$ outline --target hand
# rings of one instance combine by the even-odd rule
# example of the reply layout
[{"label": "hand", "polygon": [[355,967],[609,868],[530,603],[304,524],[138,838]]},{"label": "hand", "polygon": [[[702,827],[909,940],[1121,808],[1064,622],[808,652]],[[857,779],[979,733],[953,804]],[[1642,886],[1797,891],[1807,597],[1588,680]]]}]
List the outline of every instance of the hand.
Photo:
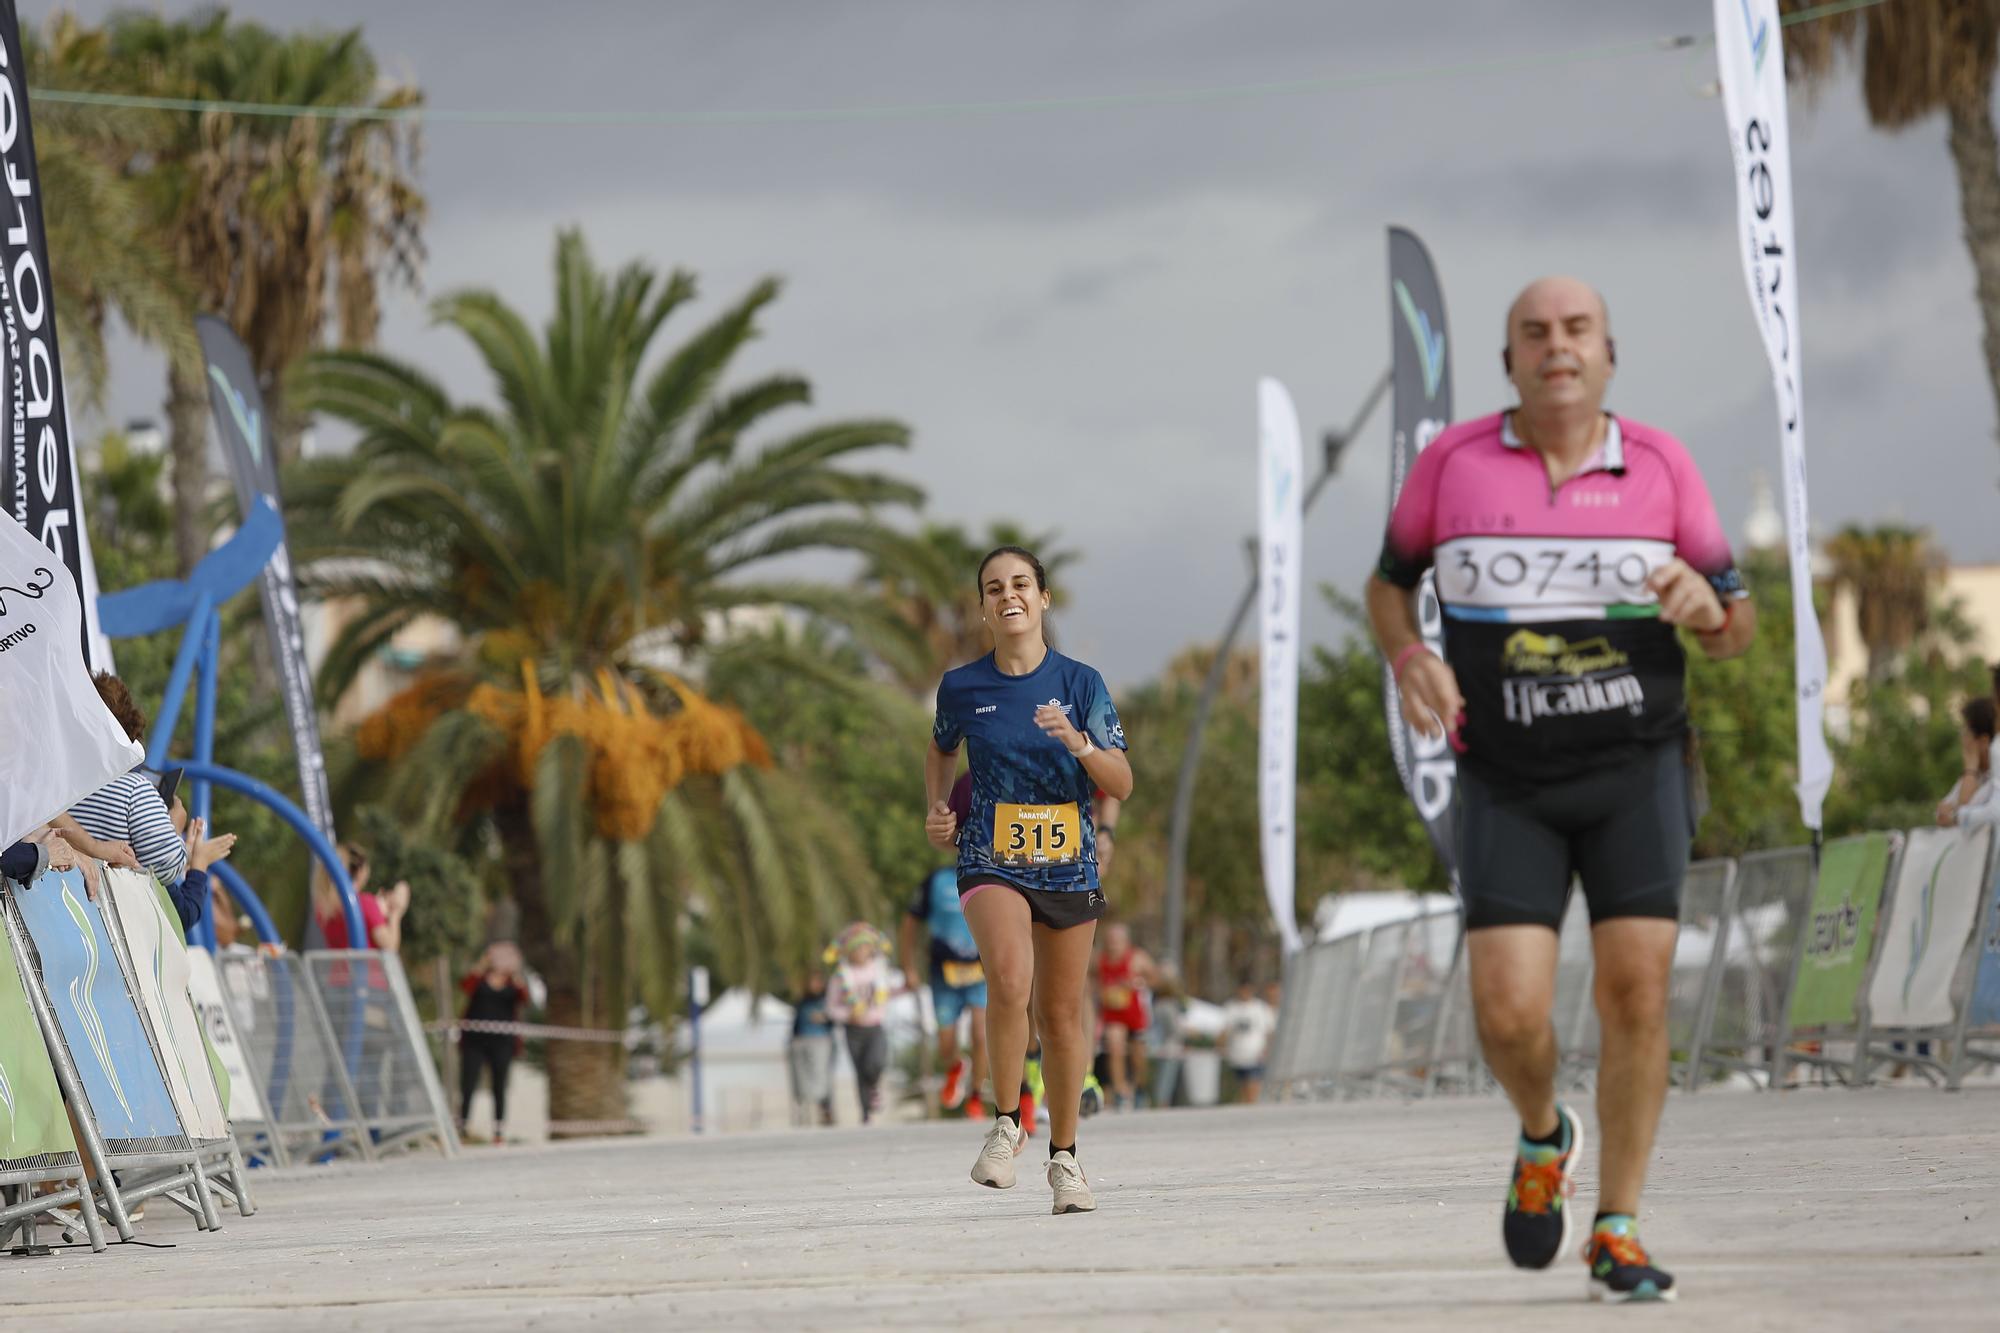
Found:
[{"label": "hand", "polygon": [[1084,749],[1089,742],[1071,723],[1061,707],[1055,704],[1043,704],[1036,709],[1035,722],[1047,735],[1061,743],[1073,756]]},{"label": "hand", "polygon": [[139,860],[129,842],[118,840],[99,840],[88,837],[78,837],[74,832],[65,835],[77,849],[87,857],[102,861],[111,866],[136,870],[141,868]]},{"label": "hand", "polygon": [[86,888],[86,896],[94,900],[97,895],[97,870],[94,861],[74,848],[59,832],[49,837],[45,843],[50,868],[61,871],[76,868],[81,869]]},{"label": "hand", "polygon": [[1104,838],[1104,830],[1100,830],[1096,843],[1096,853],[1100,878],[1108,874],[1115,854],[1115,839]]},{"label": "hand", "polygon": [[188,869],[205,871],[216,862],[228,858],[237,840],[237,836],[233,833],[206,838],[206,822],[199,818],[189,820],[187,837]]},{"label": "hand", "polygon": [[928,840],[941,850],[955,847],[957,835],[957,819],[947,802],[938,801],[926,815],[925,829]]},{"label": "hand", "polygon": [[170,821],[177,834],[185,836],[188,820],[188,813],[185,806],[180,797],[176,795],[169,810],[170,816]]},{"label": "hand", "polygon": [[1728,623],[1728,613],[1711,584],[1682,559],[1674,556],[1647,578],[1646,585],[1659,600],[1661,621],[1670,625],[1685,626],[1699,633],[1710,634],[1718,632]]},{"label": "hand", "polygon": [[1434,739],[1457,731],[1464,721],[1464,700],[1454,673],[1448,664],[1431,652],[1426,651],[1410,656],[1398,681],[1403,719],[1419,734]]},{"label": "hand", "polygon": [[386,913],[393,919],[399,919],[406,914],[410,905],[412,889],[406,880],[399,880],[383,898]]},{"label": "hand", "polygon": [[922,986],[921,977],[915,967],[909,967],[904,970],[904,976],[906,987],[912,993],[917,992]]}]

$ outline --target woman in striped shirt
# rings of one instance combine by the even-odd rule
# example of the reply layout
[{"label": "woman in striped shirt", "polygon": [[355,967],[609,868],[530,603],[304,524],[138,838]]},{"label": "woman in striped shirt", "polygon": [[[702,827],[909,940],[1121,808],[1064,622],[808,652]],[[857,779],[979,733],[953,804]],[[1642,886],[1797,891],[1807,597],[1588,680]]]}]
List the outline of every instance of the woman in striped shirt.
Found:
[{"label": "woman in striped shirt", "polygon": [[[207,866],[227,856],[235,843],[235,834],[207,838],[201,819],[188,822],[187,835],[159,792],[142,771],[135,769],[112,780],[73,806],[69,816],[97,843],[127,843],[140,868],[154,875],[173,897],[184,927],[189,929],[201,918],[208,899]],[[118,677],[100,671],[94,678],[99,694],[130,739],[141,742],[147,721]]]}]

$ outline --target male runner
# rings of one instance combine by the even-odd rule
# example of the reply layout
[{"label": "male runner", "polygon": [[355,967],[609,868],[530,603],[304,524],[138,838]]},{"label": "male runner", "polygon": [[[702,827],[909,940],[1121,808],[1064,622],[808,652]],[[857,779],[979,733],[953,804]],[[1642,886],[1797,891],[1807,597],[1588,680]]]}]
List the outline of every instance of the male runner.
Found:
[{"label": "male runner", "polygon": [[[938,1052],[941,1066],[946,1072],[939,1103],[947,1110],[966,1105],[969,1117],[980,1115],[978,1096],[967,1096],[986,1081],[985,1034],[986,985],[976,944],[959,903],[956,866],[936,869],[920,883],[901,924],[900,939],[908,986],[914,993],[922,984],[918,966],[917,933],[921,929],[929,935],[929,981],[938,1029]],[[958,1032],[960,1016],[970,1013],[971,1059],[961,1059]]]},{"label": "male runner", "polygon": [[[1602,410],[1616,358],[1603,299],[1580,280],[1550,277],[1527,286],[1508,312],[1503,363],[1521,399],[1517,409],[1452,426],[1419,454],[1396,505],[1367,602],[1374,630],[1400,684],[1404,716],[1427,735],[1447,734],[1460,753],[1461,875],[1473,1000],[1483,1050],[1522,1124],[1502,1229],[1510,1259],[1521,1268],[1547,1268],[1568,1241],[1571,1177],[1584,1145],[1581,1119],[1554,1097],[1558,1052],[1550,1021],[1560,924],[1572,876],[1580,876],[1590,909],[1602,1042],[1597,1094],[1602,1174],[1599,1208],[1585,1255],[1594,1299],[1672,1299],[1675,1281],[1639,1245],[1635,1218],[1669,1072],[1665,1017],[1680,893],[1694,827],[1682,628],[1713,658],[1736,656],[1749,646],[1756,622],[1705,485],[1684,448],[1669,434]],[[1433,565],[1445,628],[1443,661],[1422,646],[1411,592]]]},{"label": "male runner", "polygon": [[1136,1089],[1146,1085],[1145,1040],[1152,1021],[1146,999],[1157,974],[1152,961],[1145,952],[1133,947],[1129,927],[1120,921],[1107,926],[1095,962],[1097,1014],[1112,1091],[1112,1107],[1116,1112],[1133,1109]]}]

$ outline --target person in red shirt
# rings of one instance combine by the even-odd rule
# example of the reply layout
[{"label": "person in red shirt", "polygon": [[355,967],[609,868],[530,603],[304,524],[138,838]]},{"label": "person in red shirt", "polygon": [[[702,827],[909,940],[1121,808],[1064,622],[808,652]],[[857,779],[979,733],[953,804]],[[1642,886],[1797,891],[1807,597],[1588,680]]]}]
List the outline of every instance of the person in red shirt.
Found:
[{"label": "person in red shirt", "polygon": [[355,890],[368,940],[359,946],[350,944],[346,919],[336,887],[323,869],[316,867],[313,878],[313,907],[327,949],[372,948],[387,952],[399,952],[402,923],[410,905],[411,891],[407,881],[399,881],[386,895],[366,892],[371,870],[366,853],[352,843],[342,843],[338,849]]},{"label": "person in red shirt", "polygon": [[1115,1111],[1132,1109],[1135,1088],[1146,1082],[1144,1037],[1152,1022],[1146,997],[1157,977],[1152,958],[1132,945],[1129,928],[1122,923],[1108,925],[1095,964],[1098,1015],[1112,1087],[1112,1104]]}]

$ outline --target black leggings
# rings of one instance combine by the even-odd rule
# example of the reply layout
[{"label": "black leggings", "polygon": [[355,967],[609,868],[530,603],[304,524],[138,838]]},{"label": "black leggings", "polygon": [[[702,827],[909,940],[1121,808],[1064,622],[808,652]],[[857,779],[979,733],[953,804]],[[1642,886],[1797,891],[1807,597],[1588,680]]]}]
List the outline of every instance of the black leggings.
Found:
[{"label": "black leggings", "polygon": [[514,1053],[514,1036],[486,1033],[467,1033],[462,1036],[460,1046],[461,1074],[461,1123],[469,1119],[472,1099],[478,1087],[482,1068],[491,1068],[491,1084],[494,1101],[494,1125],[497,1132],[505,1120],[508,1076]]},{"label": "black leggings", "polygon": [[888,1061],[888,1039],[883,1027],[850,1026],[845,1027],[846,1044],[856,1073],[863,1122],[870,1120],[875,1109],[877,1091]]}]

